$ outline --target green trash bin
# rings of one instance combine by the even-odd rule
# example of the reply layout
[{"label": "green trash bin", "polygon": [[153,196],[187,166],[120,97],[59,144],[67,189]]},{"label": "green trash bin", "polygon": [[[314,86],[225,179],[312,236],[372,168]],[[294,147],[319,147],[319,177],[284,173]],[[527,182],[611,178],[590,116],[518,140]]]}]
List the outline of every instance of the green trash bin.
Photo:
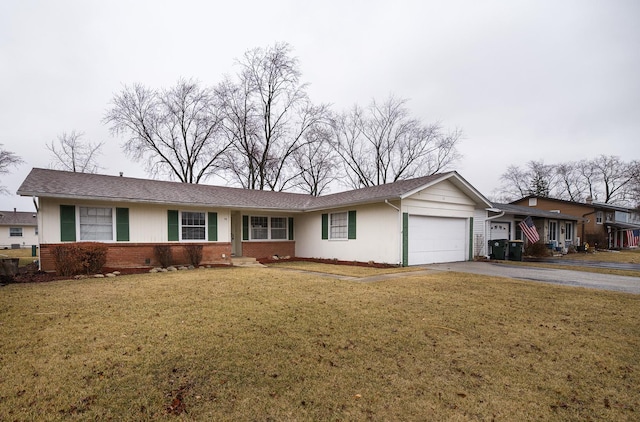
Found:
[{"label": "green trash bin", "polygon": [[504,260],[506,259],[506,255],[508,244],[508,239],[498,239],[489,241],[490,255],[491,259],[497,259]]},{"label": "green trash bin", "polygon": [[37,247],[36,245],[32,245],[31,250],[31,255],[32,257],[36,257],[37,255]]},{"label": "green trash bin", "polygon": [[522,261],[524,246],[524,242],[521,240],[513,240],[509,242],[508,259],[515,261]]}]

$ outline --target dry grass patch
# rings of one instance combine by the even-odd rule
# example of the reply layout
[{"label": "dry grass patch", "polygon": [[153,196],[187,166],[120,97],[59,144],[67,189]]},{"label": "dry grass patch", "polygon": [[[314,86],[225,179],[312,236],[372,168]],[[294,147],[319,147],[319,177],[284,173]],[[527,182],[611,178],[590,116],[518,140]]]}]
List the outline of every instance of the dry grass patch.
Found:
[{"label": "dry grass patch", "polygon": [[338,265],[323,263],[318,263],[307,261],[282,261],[284,262],[271,263],[267,265],[276,268],[285,268],[313,272],[360,278],[378,275],[401,273],[422,270],[425,268],[413,267],[402,267],[382,268],[366,267],[362,266]]},{"label": "dry grass patch", "polygon": [[19,258],[20,260],[19,266],[24,266],[33,262],[33,261],[38,259],[38,257],[32,257],[32,253],[31,248],[23,248],[19,249],[0,249],[0,258]]},{"label": "dry grass patch", "polygon": [[616,251],[598,251],[594,253],[579,253],[566,255],[562,258],[581,261],[591,261],[614,262],[636,264],[640,264],[640,249],[635,249]]},{"label": "dry grass patch", "polygon": [[184,272],[5,286],[0,291],[0,420],[60,420],[65,419],[174,420],[176,413],[189,420],[586,420],[637,420],[640,409],[640,296],[515,281],[457,273],[437,273],[374,283],[357,283],[277,269],[230,268]]}]

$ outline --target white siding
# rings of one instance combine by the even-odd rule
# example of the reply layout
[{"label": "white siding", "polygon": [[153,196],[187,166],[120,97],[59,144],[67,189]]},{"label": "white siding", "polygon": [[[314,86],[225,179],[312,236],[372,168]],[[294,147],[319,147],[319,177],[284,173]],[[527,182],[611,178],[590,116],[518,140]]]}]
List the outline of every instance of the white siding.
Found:
[{"label": "white siding", "polygon": [[130,243],[156,243],[167,242],[168,236],[167,210],[189,211],[218,212],[218,242],[230,242],[230,214],[229,210],[212,209],[199,207],[168,206],[164,205],[127,203],[128,202],[117,203],[61,200],[46,198],[40,198],[40,211],[38,215],[42,217],[40,223],[40,242],[44,244],[60,242],[60,205],[111,207],[129,208],[129,225]]},{"label": "white siding", "polygon": [[487,211],[484,209],[475,209],[474,212],[473,235],[473,252],[474,256],[483,256],[487,255],[487,236],[486,232],[487,220]]},{"label": "white siding", "polygon": [[468,218],[473,217],[474,210],[476,205],[474,201],[463,193],[451,182],[445,180],[435,185],[416,193],[402,201],[402,211],[411,215],[438,216],[460,218]]},{"label": "white siding", "polygon": [[[296,217],[295,227],[296,255],[300,257],[344,260],[365,262],[372,261],[380,263],[397,264],[401,263],[401,217],[398,211],[385,203],[373,205],[343,208],[329,211],[308,213]],[[356,210],[356,239],[342,240],[321,240],[322,224],[322,213],[350,211],[348,210]]]},{"label": "white siding", "polygon": [[[9,225],[5,226],[0,226],[0,248],[9,248],[14,244],[18,244],[22,247],[31,247],[31,245],[38,245],[38,236],[36,233],[37,228],[33,226]],[[10,228],[22,228],[22,236],[10,236]]]}]

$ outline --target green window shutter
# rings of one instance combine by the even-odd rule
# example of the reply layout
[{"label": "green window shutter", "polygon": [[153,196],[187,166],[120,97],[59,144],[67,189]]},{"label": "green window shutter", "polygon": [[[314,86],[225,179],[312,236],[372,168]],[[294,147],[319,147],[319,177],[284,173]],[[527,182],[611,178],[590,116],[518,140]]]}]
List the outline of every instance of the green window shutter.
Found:
[{"label": "green window shutter", "polygon": [[348,239],[356,239],[356,211],[354,210],[348,212]]},{"label": "green window shutter", "polygon": [[328,239],[328,214],[322,214],[322,239]]},{"label": "green window shutter", "polygon": [[129,208],[116,208],[116,241],[130,241],[129,232]]},{"label": "green window shutter", "polygon": [[288,240],[294,240],[294,219],[293,217],[289,217],[288,220]]},{"label": "green window shutter", "polygon": [[60,218],[61,228],[60,232],[61,234],[61,241],[76,241],[76,227],[75,210],[75,206],[60,205]]},{"label": "green window shutter", "polygon": [[469,245],[469,256],[468,260],[473,260],[473,225],[474,221],[473,217],[470,217],[470,222],[469,227],[470,225]]},{"label": "green window shutter", "polygon": [[208,215],[208,240],[211,241],[217,241],[218,239],[217,222],[217,212],[209,212]]},{"label": "green window shutter", "polygon": [[249,240],[249,216],[243,214],[242,219],[242,240]]},{"label": "green window shutter", "polygon": [[168,220],[168,241],[179,241],[179,231],[178,210],[167,210]]},{"label": "green window shutter", "polygon": [[408,243],[409,235],[408,231],[409,215],[405,212],[402,216],[402,266],[404,267],[408,266]]}]

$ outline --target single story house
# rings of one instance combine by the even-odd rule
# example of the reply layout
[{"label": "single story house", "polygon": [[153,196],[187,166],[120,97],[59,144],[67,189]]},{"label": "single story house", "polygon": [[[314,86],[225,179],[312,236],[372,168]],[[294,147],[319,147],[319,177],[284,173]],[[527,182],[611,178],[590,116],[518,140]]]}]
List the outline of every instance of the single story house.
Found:
[{"label": "single story house", "polygon": [[22,212],[15,209],[12,211],[0,211],[0,248],[4,249],[13,248],[29,248],[34,245],[38,245],[38,220],[35,212]]},{"label": "single story house", "polygon": [[595,202],[588,198],[583,202],[569,201],[530,195],[513,202],[511,204],[542,210],[553,211],[581,218],[578,235],[582,242],[599,248],[617,248],[626,247],[627,238],[626,234],[628,230],[640,229],[640,215],[637,210],[619,206]]},{"label": "single story house", "polygon": [[198,184],[192,184],[34,168],[19,188],[18,195],[37,197],[41,266],[43,270],[54,270],[51,248],[64,242],[96,241],[108,243],[107,267],[142,267],[159,265],[154,256],[155,245],[171,245],[175,261],[185,262],[182,246],[188,244],[203,245],[203,264],[230,263],[231,256],[264,258],[272,255],[408,265],[471,260],[473,254],[474,212],[491,206],[490,202],[455,171],[317,197],[304,194],[253,190]]},{"label": "single story house", "polygon": [[578,234],[578,227],[583,218],[552,211],[548,211],[510,204],[493,203],[492,207],[483,212],[482,210],[476,210],[475,219],[477,223],[474,235],[476,248],[475,256],[485,256],[490,254],[487,248],[488,241],[500,239],[513,240],[523,240],[526,246],[529,242],[519,225],[524,219],[530,216],[542,243],[551,244],[553,248],[559,248],[565,252],[570,246],[580,246],[580,238]]}]

